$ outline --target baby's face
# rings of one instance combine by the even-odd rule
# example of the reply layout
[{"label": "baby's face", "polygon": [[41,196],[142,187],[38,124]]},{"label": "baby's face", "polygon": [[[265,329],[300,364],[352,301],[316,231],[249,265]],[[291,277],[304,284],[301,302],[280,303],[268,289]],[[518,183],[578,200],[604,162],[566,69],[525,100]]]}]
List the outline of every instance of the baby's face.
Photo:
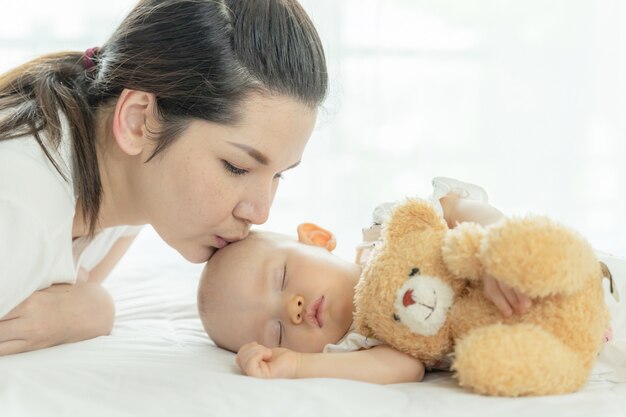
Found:
[{"label": "baby's face", "polygon": [[206,291],[209,287],[212,294],[202,321],[216,344],[235,352],[245,343],[256,341],[268,347],[284,347],[301,352],[321,352],[325,344],[335,343],[348,331],[352,321],[354,288],[359,278],[360,270],[357,266],[340,258],[321,248],[300,243],[285,236],[269,233],[258,233],[218,251],[210,260],[204,269],[200,291]]}]

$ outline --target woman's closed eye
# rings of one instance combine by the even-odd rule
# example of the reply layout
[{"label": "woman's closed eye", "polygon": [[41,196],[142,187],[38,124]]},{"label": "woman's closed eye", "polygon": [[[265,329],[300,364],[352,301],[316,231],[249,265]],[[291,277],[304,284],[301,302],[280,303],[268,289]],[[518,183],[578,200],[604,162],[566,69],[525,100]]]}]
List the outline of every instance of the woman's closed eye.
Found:
[{"label": "woman's closed eye", "polygon": [[223,165],[226,171],[231,174],[235,176],[241,176],[247,174],[249,171],[245,169],[241,168],[238,167],[225,160],[222,160]]},{"label": "woman's closed eye", "polygon": [[[223,165],[225,169],[228,173],[233,175],[236,176],[241,176],[246,174],[249,173],[249,170],[242,168],[239,167],[225,160],[222,160]],[[274,179],[284,180],[284,172],[280,172],[274,175]]]}]

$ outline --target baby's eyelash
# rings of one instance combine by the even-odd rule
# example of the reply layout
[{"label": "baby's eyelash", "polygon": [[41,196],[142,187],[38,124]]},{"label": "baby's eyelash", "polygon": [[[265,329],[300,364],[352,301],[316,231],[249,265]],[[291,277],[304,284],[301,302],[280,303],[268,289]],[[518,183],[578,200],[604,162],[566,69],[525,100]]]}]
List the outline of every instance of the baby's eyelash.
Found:
[{"label": "baby's eyelash", "polygon": [[286,284],[286,264],[284,267],[282,281],[281,286],[281,290],[282,292],[285,288]]},{"label": "baby's eyelash", "polygon": [[278,347],[280,347],[282,346],[282,342],[284,333],[284,327],[282,323],[283,322],[279,322],[279,334]]}]

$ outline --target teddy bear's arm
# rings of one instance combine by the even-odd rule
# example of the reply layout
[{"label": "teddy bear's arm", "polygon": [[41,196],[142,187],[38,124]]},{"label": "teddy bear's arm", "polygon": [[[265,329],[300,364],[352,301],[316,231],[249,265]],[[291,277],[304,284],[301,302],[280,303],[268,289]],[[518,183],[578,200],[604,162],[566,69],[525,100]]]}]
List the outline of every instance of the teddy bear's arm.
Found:
[{"label": "teddy bear's arm", "polygon": [[454,229],[448,231],[444,240],[442,251],[443,260],[447,268],[455,277],[466,279],[477,280],[482,277],[483,269],[479,257],[481,242],[485,233],[485,229],[477,223],[466,222],[460,224]]},{"label": "teddy bear's arm", "polygon": [[480,259],[486,273],[508,286],[533,298],[542,297],[558,294],[571,294],[583,288],[590,279],[600,281],[602,273],[600,265],[593,249],[587,240],[575,231],[544,216],[529,216],[505,218],[501,222],[489,227],[481,245]]},{"label": "teddy bear's arm", "polygon": [[486,237],[494,228],[505,220],[485,228],[475,223],[463,223],[447,233],[442,250],[444,262],[451,273],[457,278],[478,281],[483,281],[485,295],[498,309],[504,316],[509,317],[514,311],[521,314],[527,311],[531,304],[528,295],[514,288],[509,288],[506,282],[502,283],[485,268],[484,259],[484,253]]}]

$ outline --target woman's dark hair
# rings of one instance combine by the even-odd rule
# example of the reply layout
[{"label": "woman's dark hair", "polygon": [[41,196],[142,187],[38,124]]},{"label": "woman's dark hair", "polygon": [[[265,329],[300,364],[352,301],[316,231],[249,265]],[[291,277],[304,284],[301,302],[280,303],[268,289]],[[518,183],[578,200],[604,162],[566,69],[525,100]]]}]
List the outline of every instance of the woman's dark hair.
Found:
[{"label": "woman's dark hair", "polygon": [[161,130],[153,132],[157,145],[150,159],[163,150],[181,134],[193,118],[226,124],[235,123],[239,117],[238,106],[251,93],[287,95],[313,108],[322,103],[327,91],[327,72],[323,49],[317,33],[308,16],[296,0],[141,0],[110,38],[91,58],[93,68],[83,68],[83,52],[57,53],[40,57],[0,76],[0,141],[27,135],[34,136],[59,173],[67,179],[53,155],[57,151],[62,135],[60,111],[67,117],[73,148],[76,187],[84,218],[92,235],[96,228],[102,192],[94,136],[95,116],[98,109],[115,102],[124,88],[154,93]]}]

